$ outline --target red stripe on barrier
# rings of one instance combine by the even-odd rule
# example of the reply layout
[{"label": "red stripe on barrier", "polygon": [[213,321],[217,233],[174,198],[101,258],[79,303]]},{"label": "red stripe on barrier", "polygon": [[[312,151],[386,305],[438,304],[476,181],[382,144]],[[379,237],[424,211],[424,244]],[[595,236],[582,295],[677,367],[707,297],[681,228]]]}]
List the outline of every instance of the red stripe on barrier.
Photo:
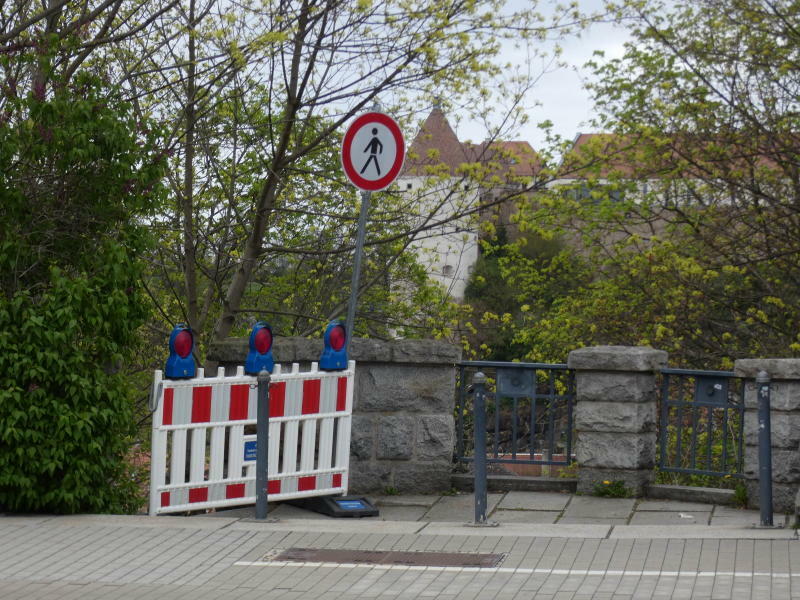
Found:
[{"label": "red stripe on barrier", "polygon": [[285,394],[286,382],[278,382],[270,384],[269,411],[269,417],[280,417],[284,416],[285,410]]},{"label": "red stripe on barrier", "polygon": [[207,486],[202,488],[189,489],[189,503],[204,502],[208,501],[208,494],[209,490]]},{"label": "red stripe on barrier", "polygon": [[166,388],[164,391],[163,403],[162,424],[163,426],[172,424],[173,416],[173,408],[174,388]]},{"label": "red stripe on barrier", "polygon": [[240,498],[244,497],[245,493],[245,486],[244,482],[239,484],[228,484],[226,487],[226,499]]},{"label": "red stripe on barrier", "polygon": [[319,413],[320,403],[320,390],[321,380],[317,379],[303,381],[302,414],[312,414]]},{"label": "red stripe on barrier", "polygon": [[166,507],[170,506],[170,492],[162,492],[161,495],[161,507]]},{"label": "red stripe on barrier", "polygon": [[211,413],[211,404],[212,388],[209,386],[203,386],[199,387],[194,387],[192,391],[192,418],[191,422],[195,423],[202,422],[209,422]]},{"label": "red stripe on barrier", "polygon": [[337,390],[336,411],[342,412],[346,410],[347,393],[347,377],[339,377],[337,383]]},{"label": "red stripe on barrier", "polygon": [[305,477],[300,477],[298,480],[298,491],[305,491],[312,490],[316,489],[316,476],[309,476]]},{"label": "red stripe on barrier", "polygon": [[230,389],[230,399],[229,420],[246,420],[248,416],[249,385],[245,384],[240,385],[232,385]]},{"label": "red stripe on barrier", "polygon": [[342,486],[342,474],[334,474],[332,478],[332,487],[337,488],[338,488]]},{"label": "red stripe on barrier", "polygon": [[279,494],[281,489],[281,480],[269,480],[267,486],[267,494]]}]

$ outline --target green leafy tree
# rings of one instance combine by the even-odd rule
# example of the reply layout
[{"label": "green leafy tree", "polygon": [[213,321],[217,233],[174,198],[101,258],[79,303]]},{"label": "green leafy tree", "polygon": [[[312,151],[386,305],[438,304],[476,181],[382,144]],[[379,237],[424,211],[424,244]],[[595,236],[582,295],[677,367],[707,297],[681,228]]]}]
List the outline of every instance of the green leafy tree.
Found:
[{"label": "green leafy tree", "polygon": [[133,426],[131,385],[121,366],[139,342],[137,330],[149,313],[138,282],[143,268],[136,256],[147,248],[149,236],[142,220],[152,213],[160,197],[163,158],[155,150],[156,133],[132,116],[130,107],[95,79],[78,72],[68,83],[56,85],[44,96],[6,97],[0,134],[0,370],[0,505],[5,511],[116,512],[133,510],[138,503],[136,483],[131,477],[126,458]]},{"label": "green leafy tree", "polygon": [[597,79],[592,88],[601,117],[596,125],[609,133],[569,155],[561,167],[580,174],[575,183],[550,190],[525,212],[524,220],[537,230],[561,232],[573,241],[575,252],[590,263],[591,276],[554,304],[546,316],[534,316],[520,337],[534,353],[597,343],[650,344],[670,351],[673,362],[699,367],[730,367],[734,358],[754,356],[791,356],[800,352],[800,322],[797,219],[799,213],[797,132],[800,128],[797,86],[800,9],[794,1],[716,1],[664,3],[658,2],[619,3],[619,16],[632,26],[632,38],[622,59],[595,62]]},{"label": "green leafy tree", "polygon": [[571,247],[562,240],[531,231],[518,234],[514,240],[509,240],[505,227],[498,226],[493,237],[482,241],[482,254],[471,276],[465,295],[475,315],[478,326],[473,326],[467,337],[476,356],[490,360],[508,360],[563,361],[565,357],[564,347],[553,347],[546,351],[542,345],[533,343],[530,336],[536,333],[527,331],[531,323],[546,316],[553,310],[554,304],[570,294],[586,277],[582,262]]},{"label": "green leafy tree", "polygon": [[[543,22],[530,5],[514,10],[495,0],[443,4],[439,2],[345,1],[239,2],[234,11],[213,0],[188,0],[156,21],[149,37],[132,37],[116,52],[123,83],[137,99],[138,108],[161,119],[171,132],[170,206],[157,225],[163,242],[152,273],[161,272],[152,284],[154,298],[165,321],[184,320],[193,327],[201,344],[221,340],[256,314],[290,324],[292,332],[307,333],[341,312],[358,206],[357,193],[343,182],[337,156],[339,136],[347,122],[379,100],[406,125],[417,119],[413,106],[426,106],[437,95],[475,114],[488,107],[505,109],[496,120],[511,128],[520,122],[519,106],[536,77],[533,73],[511,73],[496,62],[502,40],[531,45],[576,21],[575,11],[563,10],[552,24]],[[454,215],[435,216],[416,197],[389,192],[376,195],[370,217],[373,226],[367,237],[368,255],[361,289],[367,309],[356,324],[359,335],[392,331],[393,315],[406,310],[391,299],[407,304],[420,274],[407,258],[401,258],[416,238],[430,234]],[[424,332],[428,315],[424,310],[414,325]],[[276,306],[265,294],[283,296]],[[386,300],[377,303],[370,293]]]}]

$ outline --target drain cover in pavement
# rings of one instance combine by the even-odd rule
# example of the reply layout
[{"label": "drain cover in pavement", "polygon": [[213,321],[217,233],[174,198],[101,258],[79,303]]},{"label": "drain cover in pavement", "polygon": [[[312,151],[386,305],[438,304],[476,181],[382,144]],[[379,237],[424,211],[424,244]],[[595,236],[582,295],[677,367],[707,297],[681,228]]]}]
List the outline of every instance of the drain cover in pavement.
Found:
[{"label": "drain cover in pavement", "polygon": [[497,567],[505,555],[501,554],[426,552],[377,551],[355,550],[291,548],[269,558],[276,561],[299,562],[313,562],[359,564],[403,565],[411,566],[452,567],[469,567],[488,568]]}]

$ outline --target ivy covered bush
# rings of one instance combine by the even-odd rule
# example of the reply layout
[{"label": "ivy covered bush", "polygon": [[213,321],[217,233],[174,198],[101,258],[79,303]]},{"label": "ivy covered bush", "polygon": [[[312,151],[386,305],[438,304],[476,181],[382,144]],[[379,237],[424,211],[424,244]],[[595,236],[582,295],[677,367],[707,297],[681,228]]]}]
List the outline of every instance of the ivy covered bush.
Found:
[{"label": "ivy covered bush", "polygon": [[79,76],[49,89],[17,94],[13,85],[4,88],[0,126],[0,510],[67,513],[82,512],[122,512],[134,510],[138,503],[136,488],[130,477],[126,459],[132,434],[132,389],[122,367],[137,340],[137,329],[148,315],[139,285],[139,257],[148,244],[143,221],[159,201],[163,158],[155,149],[156,134],[133,116],[129,106],[113,97],[95,79]]}]

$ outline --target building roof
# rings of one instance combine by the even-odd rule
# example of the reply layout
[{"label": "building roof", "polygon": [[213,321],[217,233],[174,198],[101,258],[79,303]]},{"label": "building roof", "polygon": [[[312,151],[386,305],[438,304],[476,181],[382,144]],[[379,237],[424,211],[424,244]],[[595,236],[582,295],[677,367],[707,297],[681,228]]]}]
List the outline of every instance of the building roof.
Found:
[{"label": "building roof", "polygon": [[539,169],[540,161],[535,151],[527,141],[503,141],[483,142],[479,144],[463,143],[459,141],[442,110],[435,106],[426,119],[410,146],[402,174],[407,176],[432,174],[443,169],[451,175],[457,175],[461,166],[465,164],[478,163],[490,166],[490,175],[533,176]]},{"label": "building roof", "polygon": [[467,148],[458,139],[441,109],[436,106],[428,116],[413,141],[408,152],[408,157],[404,166],[404,175],[421,175],[426,174],[426,167],[446,166],[451,174],[455,174],[457,168],[463,163],[472,162]]},{"label": "building roof", "polygon": [[584,179],[588,176],[607,177],[612,174],[633,179],[660,179],[713,177],[725,172],[738,171],[745,167],[778,170],[780,153],[769,155],[764,152],[758,140],[738,132],[719,133],[716,138],[700,137],[690,134],[675,134],[658,140],[607,133],[579,133],[560,165],[558,177],[562,179]]},{"label": "building roof", "polygon": [[564,179],[584,179],[591,171],[591,175],[605,176],[613,172],[620,175],[631,176],[636,170],[635,145],[629,143],[623,137],[606,133],[578,133],[571,147],[560,164],[558,177]]}]

